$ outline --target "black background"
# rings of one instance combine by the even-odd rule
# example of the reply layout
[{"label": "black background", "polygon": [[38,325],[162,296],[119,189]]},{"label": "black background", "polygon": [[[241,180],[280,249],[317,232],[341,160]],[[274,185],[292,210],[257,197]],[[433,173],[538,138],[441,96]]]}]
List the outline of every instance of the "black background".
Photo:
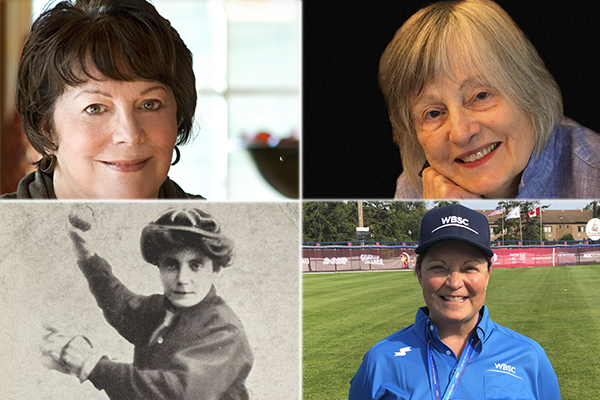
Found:
[{"label": "black background", "polygon": [[[384,103],[377,84],[378,61],[383,51],[401,24],[419,9],[433,3],[429,1],[348,0],[344,1],[303,0],[303,197],[307,199],[388,199],[393,197],[396,179],[401,172],[400,154],[392,139],[391,128]],[[503,7],[525,33],[536,48],[562,90],[565,115],[600,133],[600,64],[597,59],[600,52],[600,9],[588,7],[588,2],[551,2],[535,0],[521,1],[498,1],[498,5]]]}]

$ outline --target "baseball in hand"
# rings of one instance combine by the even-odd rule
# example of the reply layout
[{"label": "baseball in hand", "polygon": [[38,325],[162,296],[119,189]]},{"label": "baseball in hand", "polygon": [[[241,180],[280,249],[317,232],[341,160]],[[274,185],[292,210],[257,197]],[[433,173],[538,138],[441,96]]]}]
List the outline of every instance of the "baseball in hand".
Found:
[{"label": "baseball in hand", "polygon": [[94,213],[92,209],[87,205],[75,205],[69,215],[69,221],[72,226],[84,232],[89,230],[95,221]]}]

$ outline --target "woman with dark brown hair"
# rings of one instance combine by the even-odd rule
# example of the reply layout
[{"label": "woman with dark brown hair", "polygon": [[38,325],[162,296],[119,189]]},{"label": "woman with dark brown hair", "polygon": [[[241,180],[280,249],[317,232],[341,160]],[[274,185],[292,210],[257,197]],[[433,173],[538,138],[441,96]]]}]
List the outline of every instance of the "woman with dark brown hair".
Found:
[{"label": "woman with dark brown hair", "polygon": [[64,0],[41,14],[32,26],[19,63],[16,103],[28,140],[41,155],[37,170],[20,181],[17,192],[3,197],[15,199],[81,199],[98,198],[143,199],[200,197],[187,194],[167,177],[174,153],[179,161],[178,145],[189,142],[197,98],[191,54],[174,28],[146,0]]},{"label": "woman with dark brown hair", "polygon": [[93,347],[91,340],[84,336],[66,336],[51,328],[41,345],[47,367],[79,378],[82,382],[88,380],[99,390],[104,391],[110,399],[145,400],[173,399],[184,400],[226,399],[231,400],[244,400],[249,398],[246,380],[252,368],[254,357],[242,323],[235,313],[217,293],[216,282],[219,271],[232,265],[233,242],[224,235],[218,222],[208,213],[195,207],[166,211],[162,216],[145,226],[140,236],[141,254],[145,261],[156,266],[163,288],[163,293],[146,296],[132,292],[113,273],[110,263],[96,253],[87,231],[93,232],[94,218],[80,209],[71,213],[69,233],[74,244],[79,266],[98,305],[103,311],[106,321],[134,346],[134,359],[132,364],[115,362]]}]

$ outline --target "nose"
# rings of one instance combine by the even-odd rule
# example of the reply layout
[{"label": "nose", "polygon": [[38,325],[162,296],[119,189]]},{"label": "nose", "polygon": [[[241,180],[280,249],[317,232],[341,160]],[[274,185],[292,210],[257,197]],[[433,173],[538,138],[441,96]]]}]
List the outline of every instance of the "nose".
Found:
[{"label": "nose", "polygon": [[481,126],[480,124],[470,111],[463,108],[457,107],[457,108],[449,110],[449,139],[451,142],[464,147],[470,144],[473,139],[481,132]]},{"label": "nose", "polygon": [[113,132],[113,140],[115,144],[120,144],[133,145],[138,144],[144,141],[145,135],[141,122],[135,112],[135,110],[123,110],[115,117],[115,124]]},{"label": "nose", "polygon": [[463,280],[460,272],[456,271],[450,273],[446,281],[447,286],[451,289],[454,290],[460,289],[463,285]]},{"label": "nose", "polygon": [[188,265],[183,265],[180,269],[177,278],[177,283],[180,285],[186,285],[191,283],[191,270]]}]

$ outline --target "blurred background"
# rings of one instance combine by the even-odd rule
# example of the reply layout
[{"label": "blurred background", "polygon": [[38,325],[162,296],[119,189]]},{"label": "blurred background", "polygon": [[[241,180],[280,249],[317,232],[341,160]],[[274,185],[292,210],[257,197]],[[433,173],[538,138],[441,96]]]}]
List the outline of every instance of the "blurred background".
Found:
[{"label": "blurred background", "polygon": [[[301,0],[151,0],[159,13],[171,22],[193,54],[198,100],[195,117],[194,140],[181,148],[181,160],[168,175],[189,193],[200,194],[211,200],[274,200],[298,197],[298,143],[300,127],[300,40]],[[19,180],[32,169],[30,163],[39,159],[20,130],[20,121],[14,107],[15,80],[20,51],[31,23],[48,5],[56,4],[59,0],[0,0],[0,35],[2,44],[0,61],[1,89],[0,173],[1,193],[14,192]]]}]

